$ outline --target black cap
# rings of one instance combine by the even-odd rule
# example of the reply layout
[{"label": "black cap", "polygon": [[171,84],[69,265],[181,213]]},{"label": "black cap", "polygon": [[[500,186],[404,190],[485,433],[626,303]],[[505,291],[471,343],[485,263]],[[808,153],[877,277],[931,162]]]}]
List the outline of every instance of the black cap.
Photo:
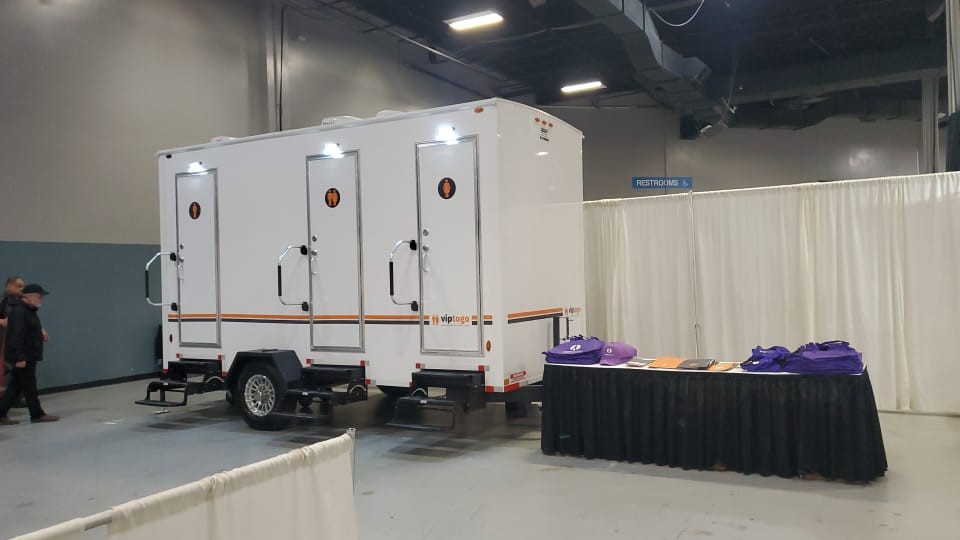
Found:
[{"label": "black cap", "polygon": [[48,295],[51,293],[44,289],[41,285],[37,284],[28,284],[22,289],[22,294],[38,293],[42,295]]}]

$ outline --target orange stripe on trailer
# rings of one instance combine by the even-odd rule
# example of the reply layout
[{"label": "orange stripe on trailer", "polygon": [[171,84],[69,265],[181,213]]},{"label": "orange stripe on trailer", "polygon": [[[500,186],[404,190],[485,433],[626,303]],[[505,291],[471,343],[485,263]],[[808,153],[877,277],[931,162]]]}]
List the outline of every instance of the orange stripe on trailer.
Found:
[{"label": "orange stripe on trailer", "polygon": [[309,315],[295,315],[273,314],[254,314],[232,313],[226,313],[221,315],[222,318],[245,319],[265,319],[288,320],[309,320]]},{"label": "orange stripe on trailer", "polygon": [[371,320],[403,320],[405,321],[410,320],[415,321],[419,320],[419,317],[415,315],[366,315],[364,319]]},{"label": "orange stripe on trailer", "polygon": [[546,309],[532,311],[513,313],[508,314],[508,318],[512,319],[517,318],[523,318],[533,316],[550,314],[557,313],[562,313],[563,308],[552,308]]}]

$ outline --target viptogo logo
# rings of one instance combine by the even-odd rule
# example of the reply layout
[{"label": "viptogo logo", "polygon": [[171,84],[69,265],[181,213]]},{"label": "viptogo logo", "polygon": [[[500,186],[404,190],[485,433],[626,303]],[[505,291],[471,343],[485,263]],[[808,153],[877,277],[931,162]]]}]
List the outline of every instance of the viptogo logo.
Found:
[{"label": "viptogo logo", "polygon": [[433,315],[431,319],[431,324],[438,326],[459,326],[470,325],[472,322],[472,317],[469,315],[456,315],[444,314],[442,315]]}]

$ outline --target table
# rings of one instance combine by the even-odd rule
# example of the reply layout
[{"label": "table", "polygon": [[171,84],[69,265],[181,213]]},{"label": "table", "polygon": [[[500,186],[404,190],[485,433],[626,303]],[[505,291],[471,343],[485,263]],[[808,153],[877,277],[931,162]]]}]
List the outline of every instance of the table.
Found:
[{"label": "table", "polygon": [[811,375],[684,371],[623,367],[546,365],[543,379],[542,450],[545,454],[561,454],[705,470],[734,470],[744,473],[790,477],[814,475],[854,482],[870,482],[885,474],[887,463],[875,400],[867,370],[859,375]]}]

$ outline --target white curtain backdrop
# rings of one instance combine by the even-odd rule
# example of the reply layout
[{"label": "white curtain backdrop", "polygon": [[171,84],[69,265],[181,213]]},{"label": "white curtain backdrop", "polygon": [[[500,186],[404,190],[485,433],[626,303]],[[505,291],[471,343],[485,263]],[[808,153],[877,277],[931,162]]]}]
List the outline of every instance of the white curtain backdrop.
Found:
[{"label": "white curtain backdrop", "polygon": [[608,340],[622,340],[639,346],[638,354],[649,356],[683,355],[693,357],[696,353],[694,304],[691,285],[693,277],[690,202],[686,195],[667,196],[587,203],[585,213],[587,316],[589,334]]},{"label": "white curtain backdrop", "polygon": [[[588,325],[601,338],[624,340],[637,345],[641,355],[695,355],[694,328],[699,321],[699,355],[724,360],[743,361],[755,345],[782,345],[792,348],[809,341],[848,340],[863,353],[881,409],[960,413],[960,395],[953,383],[960,379],[960,364],[952,358],[960,346],[960,173],[700,193],[681,195],[586,203]],[[661,226],[670,219],[678,226],[674,229]]]},{"label": "white curtain backdrop", "polygon": [[[277,457],[229,471],[216,474],[205,479],[126,503],[102,514],[69,521],[13,540],[82,540],[85,530],[108,524],[108,539],[113,540],[161,540],[184,539],[227,540],[302,538],[329,540],[356,540],[357,532],[353,479],[353,436],[349,434],[296,450]],[[91,534],[101,538],[103,531]]]}]

